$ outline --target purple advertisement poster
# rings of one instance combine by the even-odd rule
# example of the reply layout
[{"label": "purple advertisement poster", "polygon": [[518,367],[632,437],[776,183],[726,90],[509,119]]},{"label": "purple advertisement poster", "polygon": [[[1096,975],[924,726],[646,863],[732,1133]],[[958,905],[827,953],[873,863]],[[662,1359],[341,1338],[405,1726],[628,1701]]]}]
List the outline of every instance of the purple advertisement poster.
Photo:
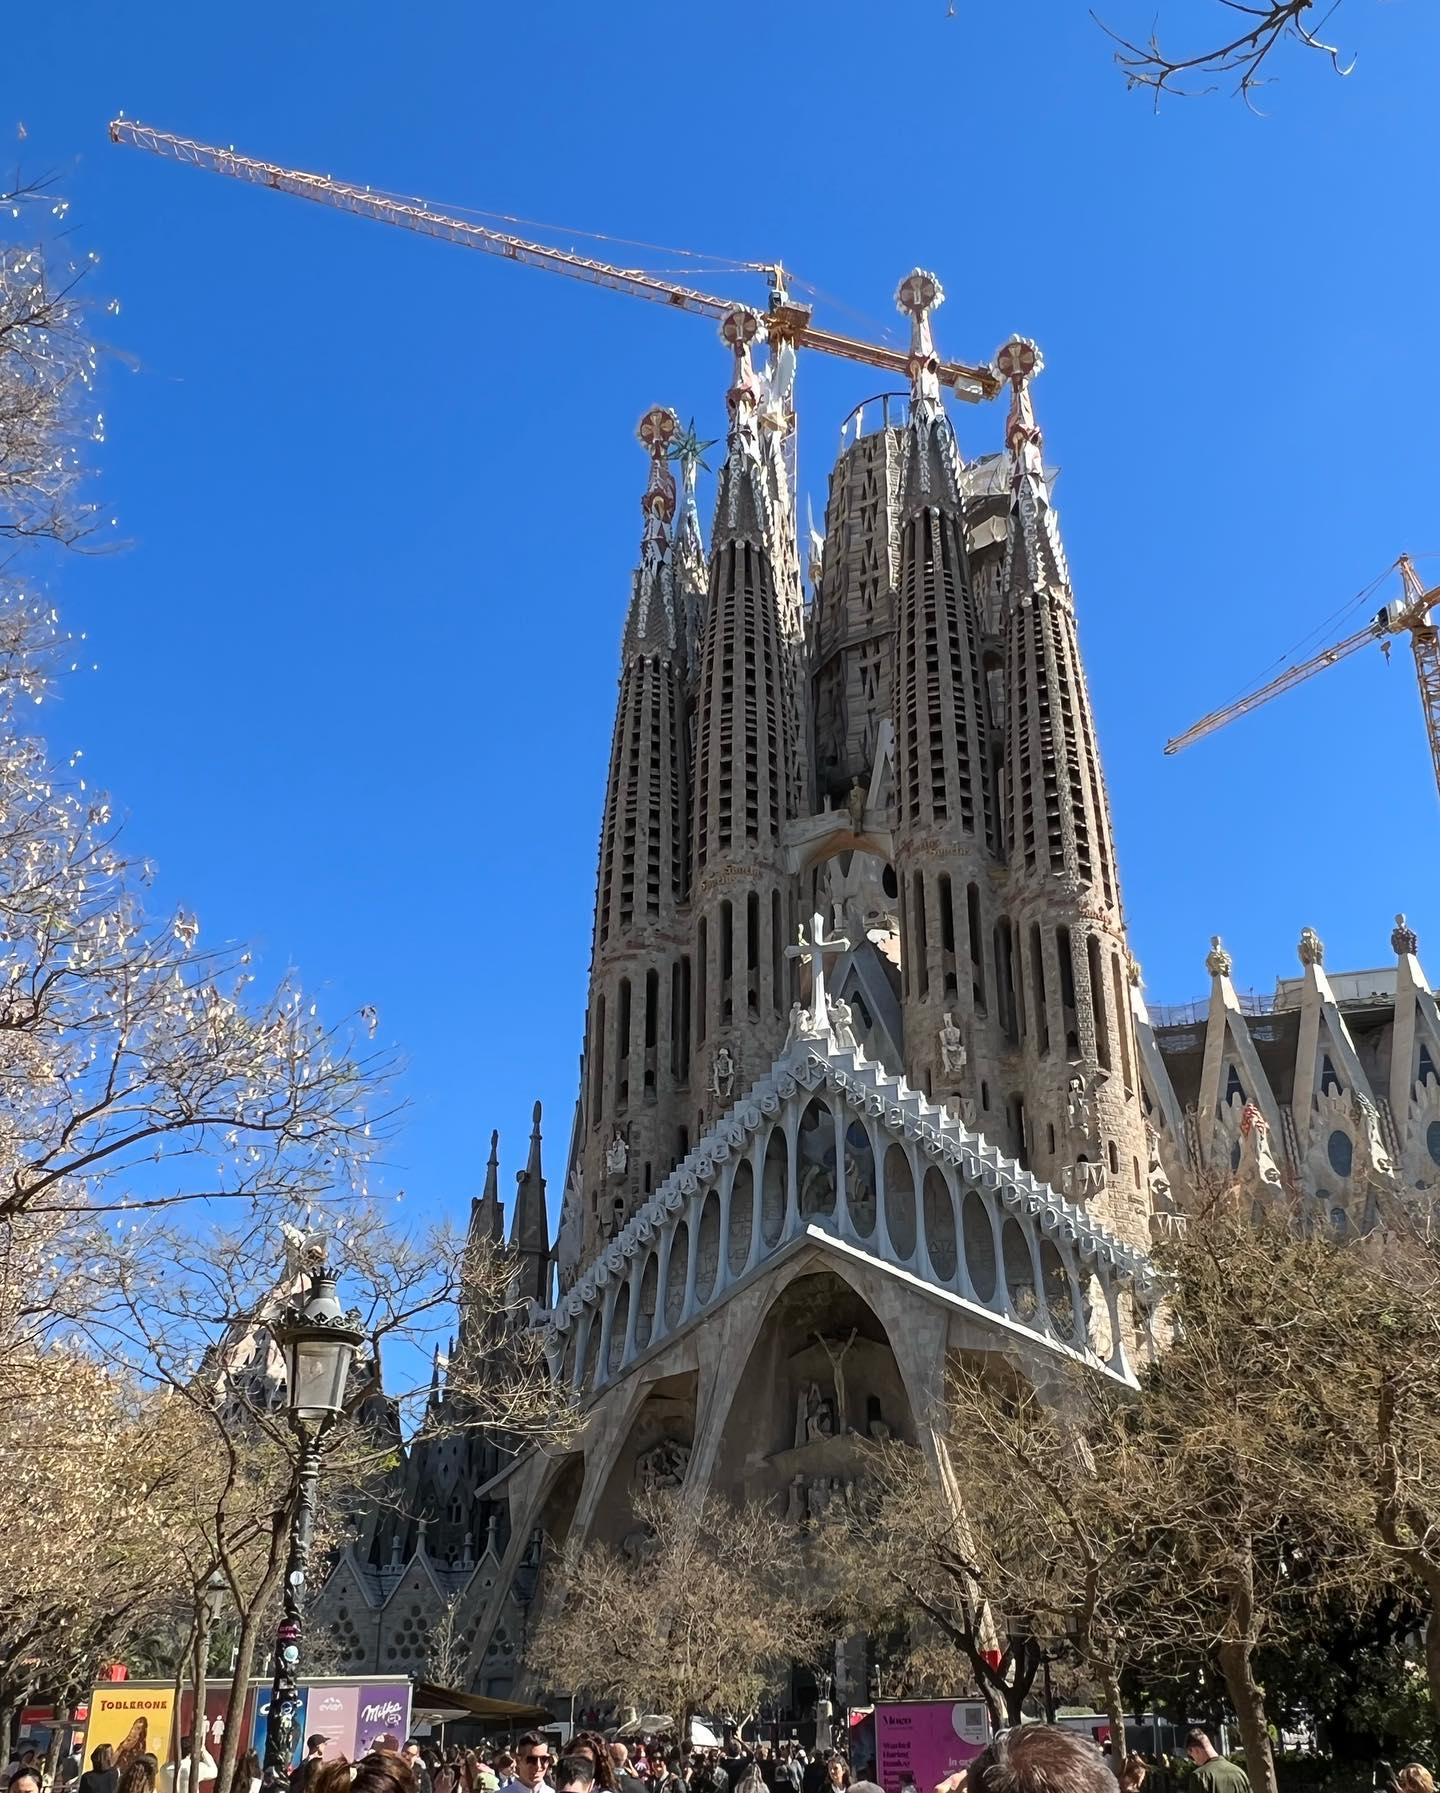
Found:
[{"label": "purple advertisement poster", "polygon": [[887,1793],[898,1793],[908,1776],[918,1788],[930,1788],[980,1753],[987,1737],[984,1706],[980,1701],[877,1704],[874,1711],[877,1779]]},{"label": "purple advertisement poster", "polygon": [[405,1742],[409,1728],[411,1691],[409,1683],[392,1683],[375,1685],[363,1684],[359,1687],[359,1709],[356,1727],[354,1759],[358,1759],[374,1748],[381,1738],[391,1738],[391,1747],[398,1748]]},{"label": "purple advertisement poster", "polygon": [[319,1734],[325,1737],[324,1760],[356,1759],[364,1752],[354,1749],[359,1711],[359,1688],[355,1685],[322,1685],[311,1685],[308,1691],[306,1734]]}]

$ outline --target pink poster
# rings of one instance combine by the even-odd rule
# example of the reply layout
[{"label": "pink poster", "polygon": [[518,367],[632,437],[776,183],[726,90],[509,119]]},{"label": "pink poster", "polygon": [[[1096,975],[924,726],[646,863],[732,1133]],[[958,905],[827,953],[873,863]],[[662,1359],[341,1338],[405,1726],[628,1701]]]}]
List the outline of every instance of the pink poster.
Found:
[{"label": "pink poster", "polygon": [[306,1726],[308,1735],[321,1734],[327,1739],[323,1754],[325,1760],[353,1759],[359,1707],[359,1688],[355,1685],[335,1685],[320,1684],[309,1687]]},{"label": "pink poster", "polygon": [[988,1737],[985,1709],[982,1701],[878,1703],[875,1708],[877,1779],[887,1793],[899,1793],[912,1783],[922,1793],[930,1793],[937,1783],[979,1754]]}]

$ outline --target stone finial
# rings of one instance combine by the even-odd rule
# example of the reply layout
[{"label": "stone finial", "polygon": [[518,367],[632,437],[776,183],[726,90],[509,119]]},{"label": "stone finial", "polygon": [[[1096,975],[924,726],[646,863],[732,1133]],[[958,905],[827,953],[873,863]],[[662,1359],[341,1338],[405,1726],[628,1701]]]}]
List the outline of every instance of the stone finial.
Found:
[{"label": "stone finial", "polygon": [[641,502],[648,526],[654,523],[663,526],[672,520],[676,505],[676,484],[667,464],[680,427],[677,414],[667,407],[653,406],[641,417],[636,430],[637,438],[652,459],[649,480]]},{"label": "stone finial", "polygon": [[1219,934],[1211,936],[1211,949],[1206,958],[1207,969],[1212,977],[1230,976],[1233,962],[1230,954],[1223,947]]},{"label": "stone finial", "polygon": [[896,307],[911,318],[911,346],[908,371],[914,403],[939,400],[938,367],[930,321],[931,313],[944,302],[944,291],[937,277],[931,272],[916,267],[901,281],[896,292]]},{"label": "stone finial", "polygon": [[1397,955],[1415,955],[1418,950],[1418,938],[1414,929],[1408,926],[1405,915],[1398,912],[1395,917],[1395,926],[1391,934],[1391,945]]},{"label": "stone finial", "polygon": [[1033,449],[1037,464],[1042,444],[1042,435],[1035,418],[1028,383],[1044,369],[1043,357],[1035,341],[1016,335],[1009,340],[996,352],[995,369],[1012,385],[1012,395],[1005,433],[1006,444],[1012,454],[1018,456],[1026,449]]},{"label": "stone finial", "polygon": [[1323,967],[1324,957],[1324,948],[1323,943],[1313,928],[1305,927],[1301,933],[1297,948],[1298,957],[1303,967]]}]

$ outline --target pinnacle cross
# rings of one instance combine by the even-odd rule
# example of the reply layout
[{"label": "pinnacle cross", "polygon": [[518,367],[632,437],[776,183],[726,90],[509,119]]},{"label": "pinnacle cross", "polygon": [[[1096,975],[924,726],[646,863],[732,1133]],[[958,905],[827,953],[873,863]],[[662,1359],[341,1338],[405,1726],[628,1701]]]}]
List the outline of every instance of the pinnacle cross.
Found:
[{"label": "pinnacle cross", "polygon": [[812,916],[810,940],[806,941],[803,926],[800,931],[798,944],[786,947],[786,956],[810,964],[812,976],[812,1015],[813,1031],[818,1034],[828,1033],[830,1027],[824,977],[824,953],[848,951],[853,943],[846,937],[825,938],[823,915],[817,912]]},{"label": "pinnacle cross", "polygon": [[653,406],[644,415],[637,426],[636,435],[651,457],[651,467],[646,489],[641,502],[645,520],[645,539],[647,546],[664,544],[666,526],[673,518],[676,505],[675,481],[667,464],[672,452],[672,445],[679,432],[679,421],[675,412],[667,407]]},{"label": "pinnacle cross", "polygon": [[929,316],[944,300],[943,288],[935,274],[917,268],[903,279],[896,292],[896,307],[911,318],[911,346],[908,370],[912,388],[912,404],[927,401],[938,403],[940,396],[937,361]]},{"label": "pinnacle cross", "polygon": [[1010,381],[1013,392],[1004,437],[1019,470],[1041,472],[1042,435],[1036,421],[1028,383],[1044,369],[1043,357],[1035,342],[1016,335],[1009,340],[997,351],[995,366],[1002,377]]}]

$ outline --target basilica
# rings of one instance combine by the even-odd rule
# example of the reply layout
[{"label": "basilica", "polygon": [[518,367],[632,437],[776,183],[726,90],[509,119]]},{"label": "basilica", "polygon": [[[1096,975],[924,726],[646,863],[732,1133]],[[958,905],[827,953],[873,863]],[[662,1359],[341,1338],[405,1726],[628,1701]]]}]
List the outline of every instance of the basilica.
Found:
[{"label": "basilica", "polygon": [[[704,1487],[770,1503],[798,1524],[853,1496],[865,1439],[900,1437],[937,1456],[946,1359],[1006,1356],[1038,1383],[1062,1362],[1130,1383],[1154,1342],[1151,1240],[1178,1224],[1197,1177],[1223,1172],[1259,1207],[1284,1194],[1314,1227],[1364,1231],[1385,1201],[1440,1180],[1440,1017],[1403,915],[1374,970],[1328,972],[1319,934],[1298,926],[1298,971],[1261,997],[1244,989],[1218,936],[1204,954],[1209,998],[1186,1010],[1149,1010],[1127,936],[1118,853],[1034,393],[1042,357],[1029,340],[1005,342],[993,366],[1009,397],[1002,445],[969,465],[960,459],[932,333],[941,284],[917,269],[896,295],[910,331],[909,390],[870,398],[845,420],[822,531],[797,529],[791,471],[795,352],[778,315],[735,310],[721,326],[730,364],[724,454],[707,542],[697,504],[698,442],[659,406],[641,418],[641,543],[624,613],[615,722],[604,799],[581,1077],[554,1239],[550,1238],[539,1109],[505,1229],[495,1145],[470,1225],[477,1240],[506,1240],[528,1317],[585,1421],[567,1449],[513,1451],[487,1435],[401,1454],[393,1497],[368,1516],[316,1599],[348,1673],[422,1672],[438,1611],[451,1616],[468,1686],[492,1696],[525,1690],[524,1643],[551,1593],[546,1570],[567,1537],[641,1549],[632,1503],[644,1487]],[[864,1652],[849,1650],[836,1699],[864,1699]],[[438,1367],[431,1402],[450,1398]]]}]

